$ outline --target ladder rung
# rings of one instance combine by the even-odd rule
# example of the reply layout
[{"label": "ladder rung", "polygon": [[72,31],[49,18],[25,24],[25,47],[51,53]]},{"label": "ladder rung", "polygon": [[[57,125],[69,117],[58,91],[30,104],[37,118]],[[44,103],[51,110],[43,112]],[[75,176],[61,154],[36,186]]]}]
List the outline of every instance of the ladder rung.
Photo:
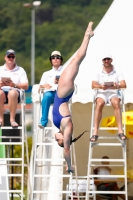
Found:
[{"label": "ladder rung", "polygon": [[[106,194],[126,194],[126,192],[124,191],[89,191],[86,193],[91,194],[103,194],[103,192]],[[54,194],[58,193],[67,194],[71,194],[71,192],[72,191],[54,191],[56,190],[52,191],[53,190],[49,191],[46,191],[42,190],[44,191],[37,190],[39,191],[34,191],[32,192],[37,194],[38,193],[50,193],[48,192],[52,193],[56,193]],[[72,197],[77,197],[75,195]],[[69,195],[71,196],[73,195]],[[81,196],[80,197],[81,199]]]},{"label": "ladder rung", "polygon": [[59,178],[60,177],[68,178],[66,177],[70,178],[72,176],[70,174],[66,175],[67,174],[62,175],[58,174],[53,175],[52,173],[52,175],[40,174],[34,174],[34,177],[47,177],[52,178],[50,177],[54,178],[53,177]]},{"label": "ladder rung", "polygon": [[93,143],[90,145],[95,146],[122,146],[122,144],[120,143]]},{"label": "ladder rung", "polygon": [[[0,163],[0,167],[1,165],[8,166],[22,166],[22,164],[12,164],[14,163],[10,164],[7,163],[7,164]],[[25,164],[24,163],[24,167],[27,167],[29,165]]]},{"label": "ladder rung", "polygon": [[[53,130],[58,128],[54,127],[43,127],[45,128],[41,128],[41,130],[45,130],[43,131],[48,130]],[[40,130],[40,128],[38,129]]]},{"label": "ladder rung", "polygon": [[18,129],[22,129],[22,126],[17,126],[19,127],[14,128],[11,126],[6,126],[8,127],[4,126],[6,127],[0,127],[0,129],[11,129],[15,130]]},{"label": "ladder rung", "polygon": [[[108,165],[102,165],[105,166],[109,166],[114,167],[112,166],[118,167],[125,166],[122,164],[116,165],[110,164]],[[99,164],[92,164],[89,166],[99,166]]]},{"label": "ladder rung", "polygon": [[87,191],[87,193],[98,194],[104,194],[102,193],[107,194],[126,194],[126,191],[109,191],[105,190],[107,191]]},{"label": "ladder rung", "polygon": [[22,139],[22,137],[18,136],[0,136],[0,138],[5,138],[8,139],[6,138],[17,139]]},{"label": "ladder rung", "polygon": [[4,161],[22,161],[24,159],[20,158],[0,158],[0,162],[1,160]]},{"label": "ladder rung", "polygon": [[24,143],[20,142],[0,142],[0,145],[22,145]]},{"label": "ladder rung", "polygon": [[[104,159],[105,162],[125,162],[125,160],[123,159]],[[102,159],[97,159],[93,158],[89,160],[92,162],[92,161],[97,162],[102,162],[104,160]]]},{"label": "ladder rung", "polygon": [[42,142],[44,143],[36,143],[37,146],[46,146],[55,145],[57,143],[54,142],[48,143]]},{"label": "ladder rung", "polygon": [[[99,127],[99,130],[118,130],[118,127]],[[94,130],[94,126],[92,129]]]},{"label": "ladder rung", "polygon": [[123,175],[94,175],[96,174],[92,175],[94,174],[91,175],[90,173],[89,177],[92,178],[104,177],[107,178],[125,178],[127,176]]},{"label": "ladder rung", "polygon": [[22,193],[22,190],[0,190],[0,193],[4,192],[9,193]]},{"label": "ladder rung", "polygon": [[0,174],[0,177],[6,177],[4,176],[11,177],[21,177],[23,175],[21,174]]},{"label": "ladder rung", "polygon": [[38,161],[50,161],[55,162],[64,161],[66,160],[62,158],[60,159],[47,159],[41,158],[37,158],[35,159],[36,163]]},{"label": "ladder rung", "polygon": [[66,194],[70,194],[70,191],[65,191],[67,190],[62,191],[64,190],[60,191],[54,190],[53,191],[51,190],[49,191],[50,190],[46,191],[42,190],[44,191],[36,190],[38,191],[34,191],[32,192],[37,194],[38,193],[44,194],[43,193],[49,194],[47,193],[53,193],[58,194],[59,193]]},{"label": "ladder rung", "polygon": [[[56,167],[57,166],[66,167],[66,165],[60,165],[54,164],[50,164],[51,168],[52,166]],[[37,167],[49,166],[47,164],[36,164]]]},{"label": "ladder rung", "polygon": [[98,139],[119,139],[119,137],[117,136],[99,136]]}]

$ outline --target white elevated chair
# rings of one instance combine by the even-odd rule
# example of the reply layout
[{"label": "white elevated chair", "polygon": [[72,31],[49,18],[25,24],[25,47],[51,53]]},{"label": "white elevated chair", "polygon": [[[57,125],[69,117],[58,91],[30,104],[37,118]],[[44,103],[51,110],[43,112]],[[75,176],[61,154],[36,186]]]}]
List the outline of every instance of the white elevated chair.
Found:
[{"label": "white elevated chair", "polygon": [[[125,194],[126,200],[127,200],[127,170],[126,151],[126,141],[121,141],[118,136],[99,136],[98,141],[96,142],[90,142],[88,157],[88,174],[87,176],[88,180],[87,182],[88,184],[91,178],[95,178],[100,179],[101,177],[106,179],[115,178],[113,179],[119,178],[123,178],[124,180],[125,187],[125,191],[96,191],[96,194]],[[105,162],[116,163],[114,164],[110,164],[109,166],[123,167],[124,175],[117,174],[113,175],[94,175],[92,171],[92,167],[97,166],[99,166],[103,159],[99,158],[94,158],[93,153],[93,148],[97,146],[99,149],[102,145],[102,147],[105,147],[105,151],[107,154],[106,149],[107,148],[115,148],[113,147],[121,148],[122,152],[122,159],[118,158],[112,159],[104,159]],[[94,90],[94,98],[92,108],[92,117],[91,121],[90,138],[93,134],[94,126],[94,119],[95,101],[95,97],[97,90]],[[124,95],[123,90],[120,90],[118,91],[121,96],[121,108],[122,112],[125,112]],[[118,130],[118,128],[116,127],[99,127],[99,130],[105,131],[112,130]],[[126,132],[125,127],[125,123],[123,126],[123,130],[125,134]],[[109,142],[113,139],[114,139],[118,141],[119,142]],[[104,140],[105,142],[100,143],[100,139]],[[111,106],[110,104],[106,104],[105,106]],[[88,188],[87,190],[89,191],[89,185],[86,187]],[[86,200],[88,200],[88,196],[86,196]],[[99,150],[100,152],[100,149]]]},{"label": "white elevated chair", "polygon": [[[31,186],[32,190],[30,200],[40,199],[43,200],[50,200],[52,199],[57,200],[61,200],[63,199],[63,195],[64,195],[69,192],[65,190],[67,188],[62,186],[65,185],[64,180],[72,179],[73,177],[72,173],[69,174],[65,172],[66,164],[63,154],[63,148],[59,147],[59,146],[55,140],[54,135],[54,133],[58,132],[58,129],[54,126],[53,121],[52,115],[53,103],[50,107],[48,119],[48,123],[47,127],[43,128],[38,128],[38,125],[41,113],[41,101],[43,93],[43,92],[39,94],[38,91],[39,86],[38,84],[33,86],[32,91],[33,110],[34,126],[34,135],[32,152],[30,166],[30,174]],[[74,143],[71,147],[71,155],[75,155]],[[75,167],[76,160],[75,156],[70,156],[75,158],[74,159],[74,165]],[[70,106],[71,105],[71,101],[70,100],[69,105]],[[75,169],[75,174],[77,174],[76,171]]]},{"label": "white elevated chair", "polygon": [[[20,125],[16,128],[12,128],[9,121],[6,121],[7,125],[0,127],[1,136],[0,137],[0,145],[6,147],[8,147],[3,150],[7,149],[7,156],[4,152],[5,155],[1,158],[0,159],[0,169],[4,173],[0,173],[0,195],[0,199],[9,200],[11,194],[13,197],[17,192],[19,199],[23,200],[24,194],[24,167],[27,166],[24,162],[24,157],[25,159],[24,152],[24,146],[26,141],[26,153],[28,152],[26,132],[25,121],[25,91],[21,89],[20,92],[21,115],[20,119]],[[19,179],[20,186],[20,189],[14,189],[13,177],[14,178]],[[14,149],[13,151],[14,146],[19,146],[20,148],[20,157],[19,155],[16,159],[16,155],[14,155]],[[10,134],[4,134],[7,136],[2,136],[2,130],[4,133],[4,129],[9,131],[6,131]],[[17,167],[17,169],[15,173],[11,172],[9,172],[15,168],[13,167]],[[21,130],[20,135],[16,134],[16,130],[17,132],[19,128]],[[8,183],[11,181],[12,182],[12,186]],[[3,142],[2,139],[7,140]]]}]

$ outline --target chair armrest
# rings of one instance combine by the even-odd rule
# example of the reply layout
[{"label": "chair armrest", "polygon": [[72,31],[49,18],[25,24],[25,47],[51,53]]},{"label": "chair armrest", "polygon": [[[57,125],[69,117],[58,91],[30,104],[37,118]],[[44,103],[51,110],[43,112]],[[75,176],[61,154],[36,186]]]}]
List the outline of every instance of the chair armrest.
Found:
[{"label": "chair armrest", "polygon": [[25,103],[26,102],[25,98],[26,100],[25,95],[25,90],[24,89],[20,89],[20,101],[21,103]]},{"label": "chair armrest", "polygon": [[93,102],[95,102],[95,98],[97,94],[98,90],[99,89],[95,88],[93,90]]},{"label": "chair armrest", "polygon": [[75,85],[74,83],[74,94],[77,94],[77,89],[78,91],[77,87],[76,83]]},{"label": "chair armrest", "polygon": [[119,89],[118,93],[120,93],[121,98],[121,102],[123,105],[124,102],[124,98],[125,88],[120,88],[122,89]]}]

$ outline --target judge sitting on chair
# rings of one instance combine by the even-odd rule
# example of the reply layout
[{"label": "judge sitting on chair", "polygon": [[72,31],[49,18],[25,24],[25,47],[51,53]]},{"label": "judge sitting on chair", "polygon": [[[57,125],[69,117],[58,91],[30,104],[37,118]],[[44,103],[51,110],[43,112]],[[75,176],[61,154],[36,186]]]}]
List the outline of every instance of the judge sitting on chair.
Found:
[{"label": "judge sitting on chair", "polygon": [[28,82],[27,75],[24,69],[16,64],[16,54],[14,50],[10,49],[6,52],[4,59],[5,59],[5,64],[2,66],[0,66],[0,126],[4,126],[4,119],[3,115],[4,107],[4,103],[8,103],[8,105],[10,113],[10,123],[13,128],[19,127],[18,126],[18,124],[15,119],[16,112],[17,106],[20,100],[20,89],[27,90],[28,88]]},{"label": "judge sitting on chair", "polygon": [[125,81],[122,73],[117,71],[112,64],[112,56],[108,54],[102,57],[102,59],[103,65],[101,71],[94,76],[92,83],[92,89],[97,89],[97,94],[95,98],[96,108],[95,107],[94,125],[94,129],[92,137],[90,139],[91,142],[93,142],[97,141],[98,137],[98,130],[101,118],[102,118],[102,112],[103,108],[106,103],[109,103],[113,106],[114,110],[114,115],[116,119],[118,127],[118,135],[121,140],[126,140],[126,137],[123,132],[122,125],[122,118],[120,105],[121,97],[119,94],[119,90],[122,88],[126,88],[126,83]]},{"label": "judge sitting on chair", "polygon": [[42,106],[42,113],[38,127],[43,128],[47,126],[48,121],[48,117],[50,105],[54,103],[55,94],[57,89],[59,79],[61,74],[63,70],[63,65],[62,67],[63,59],[63,58],[60,52],[58,51],[53,51],[51,54],[50,58],[50,62],[52,66],[52,69],[43,73],[42,77],[41,77],[39,90],[41,89],[45,90],[44,91],[43,97],[41,102]]}]

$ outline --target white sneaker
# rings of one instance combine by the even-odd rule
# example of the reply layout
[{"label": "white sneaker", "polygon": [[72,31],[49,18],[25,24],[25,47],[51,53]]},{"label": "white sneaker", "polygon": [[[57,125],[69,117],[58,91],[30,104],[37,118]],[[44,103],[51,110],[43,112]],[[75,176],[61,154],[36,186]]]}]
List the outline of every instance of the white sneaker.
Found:
[{"label": "white sneaker", "polygon": [[42,129],[45,128],[42,124],[38,124],[38,127]]}]

